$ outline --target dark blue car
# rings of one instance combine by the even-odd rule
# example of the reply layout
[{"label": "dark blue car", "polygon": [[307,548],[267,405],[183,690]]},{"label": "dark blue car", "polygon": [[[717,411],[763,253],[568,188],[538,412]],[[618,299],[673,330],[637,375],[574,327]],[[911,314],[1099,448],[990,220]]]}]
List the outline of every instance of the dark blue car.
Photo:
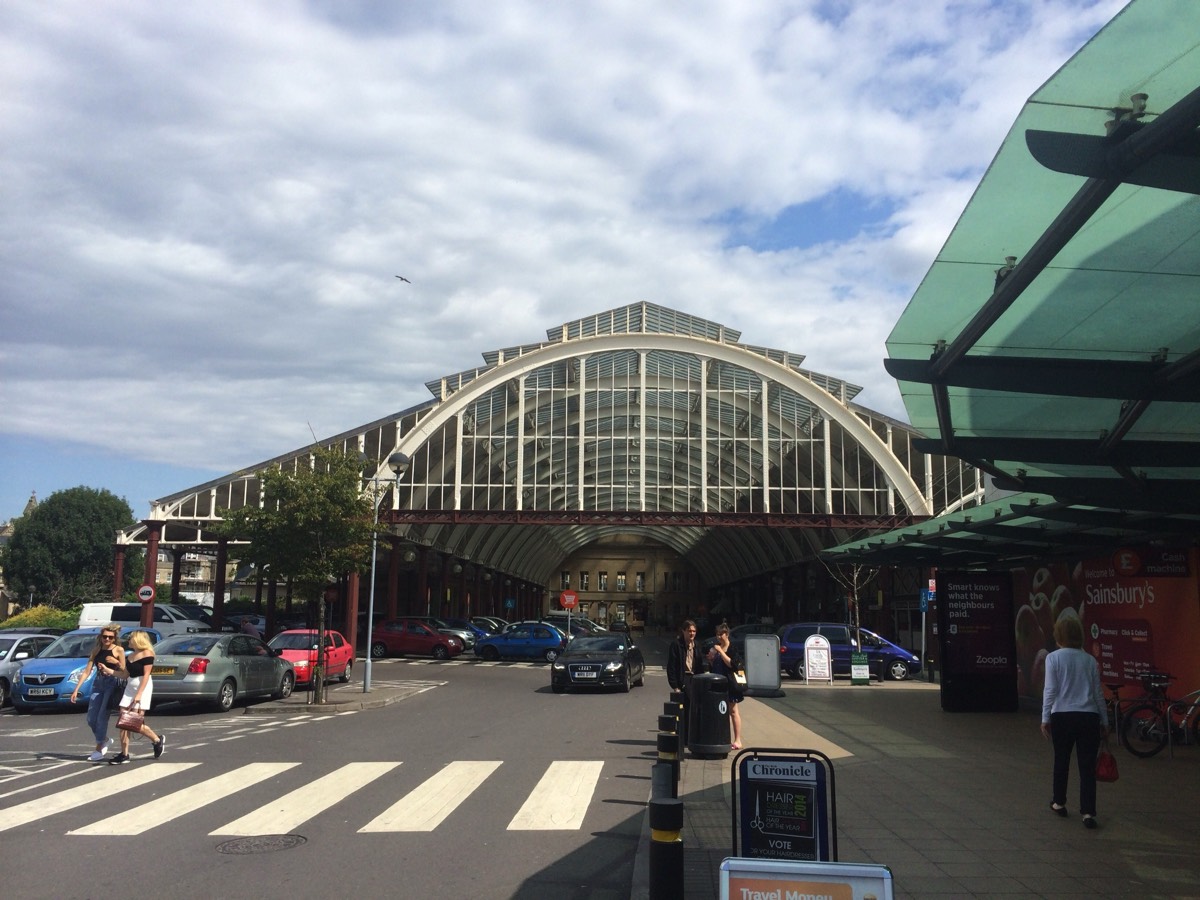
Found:
[{"label": "dark blue car", "polygon": [[[810,622],[785,624],[777,632],[780,644],[780,667],[796,678],[804,678],[804,645],[807,638],[818,633],[829,640],[834,675],[850,675],[851,653],[860,651],[854,639],[854,629],[843,623],[820,623]],[[871,674],[881,673],[892,680],[903,680],[921,671],[921,660],[917,655],[893,643],[866,629],[858,629],[862,637],[862,651],[867,655]]]}]

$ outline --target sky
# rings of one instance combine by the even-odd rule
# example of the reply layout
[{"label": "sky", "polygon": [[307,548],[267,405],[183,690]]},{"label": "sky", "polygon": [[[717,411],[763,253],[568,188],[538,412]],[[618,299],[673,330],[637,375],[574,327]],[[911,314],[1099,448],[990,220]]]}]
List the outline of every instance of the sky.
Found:
[{"label": "sky", "polygon": [[0,26],[0,523],[19,515],[29,498],[80,485],[111,490],[144,517],[152,501],[429,400],[425,382],[478,365],[487,350],[544,340],[548,327],[643,300],[723,323],[750,343],[806,354],[805,367],[864,386],[857,403],[906,421],[896,384],[883,370],[884,340],[934,259],[1026,99],[1124,5],[1124,0],[770,0],[673,3],[453,0],[435,3],[327,0],[185,4],[65,0],[4,4]]}]

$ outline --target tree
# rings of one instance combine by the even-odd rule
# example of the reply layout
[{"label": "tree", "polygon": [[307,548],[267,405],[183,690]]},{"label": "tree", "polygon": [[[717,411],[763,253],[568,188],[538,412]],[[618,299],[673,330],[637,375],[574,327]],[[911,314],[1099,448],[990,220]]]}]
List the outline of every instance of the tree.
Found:
[{"label": "tree", "polygon": [[[292,580],[295,593],[303,599],[317,602],[319,629],[325,628],[324,592],[327,585],[342,572],[362,571],[369,562],[374,524],[373,498],[363,493],[363,460],[327,448],[313,447],[309,465],[299,460],[294,469],[273,469],[260,473],[262,505],[221,511],[223,521],[216,530],[225,536],[250,542],[239,556],[278,581]],[[318,653],[318,666],[313,677],[316,702],[324,701],[323,657]]]},{"label": "tree", "polygon": [[861,650],[861,627],[859,609],[859,599],[869,584],[875,580],[879,573],[879,567],[865,565],[860,563],[838,564],[827,563],[823,558],[818,557],[833,580],[846,592],[848,623],[854,630],[856,644]]},{"label": "tree", "polygon": [[[14,522],[12,535],[3,552],[2,565],[8,585],[18,596],[27,597],[32,593],[39,601],[60,608],[111,599],[113,551],[116,533],[136,522],[128,502],[107,490],[80,486],[54,493],[26,515]],[[144,559],[139,553],[126,558],[121,594],[136,588],[144,570]]]}]

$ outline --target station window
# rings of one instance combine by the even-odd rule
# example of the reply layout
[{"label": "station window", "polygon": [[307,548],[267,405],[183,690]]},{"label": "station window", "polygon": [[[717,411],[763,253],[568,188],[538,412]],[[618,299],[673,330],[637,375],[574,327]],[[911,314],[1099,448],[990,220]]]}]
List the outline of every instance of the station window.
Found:
[{"label": "station window", "polygon": [[672,591],[678,592],[682,590],[681,577],[681,573],[677,571],[672,573]]},{"label": "station window", "polygon": [[645,572],[637,572],[635,578],[635,591],[640,593],[645,591]]},{"label": "station window", "polygon": [[589,591],[589,573],[585,571],[580,571],[580,590],[585,591]]},{"label": "station window", "polygon": [[608,591],[608,574],[605,570],[598,572],[598,582],[597,587],[598,591],[604,592]]},{"label": "station window", "polygon": [[560,574],[560,590],[570,590],[570,571],[562,571]]},{"label": "station window", "polygon": [[626,573],[622,571],[616,574],[616,591],[623,592],[627,590],[626,583]]}]

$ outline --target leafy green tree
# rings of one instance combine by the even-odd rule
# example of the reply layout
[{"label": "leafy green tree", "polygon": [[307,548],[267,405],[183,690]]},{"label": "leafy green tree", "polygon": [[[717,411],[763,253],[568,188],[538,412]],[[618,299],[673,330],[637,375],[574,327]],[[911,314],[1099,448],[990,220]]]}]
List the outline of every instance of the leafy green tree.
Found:
[{"label": "leafy green tree", "polygon": [[[342,573],[364,570],[369,564],[372,534],[375,530],[372,497],[363,494],[363,461],[320,446],[311,450],[311,464],[298,463],[294,469],[274,469],[261,473],[262,505],[220,511],[223,520],[216,530],[224,536],[250,542],[239,554],[242,562],[249,562],[278,581],[292,580],[295,593],[302,599],[317,602],[320,623],[325,621],[324,592],[328,584]],[[318,703],[323,697],[323,679],[320,672],[313,673]]]},{"label": "leafy green tree", "polygon": [[[113,548],[116,532],[136,522],[128,502],[107,490],[80,486],[53,493],[28,514],[14,522],[12,535],[3,553],[2,562],[5,578],[13,592],[23,598],[33,594],[37,601],[63,609],[83,603],[112,599]],[[144,558],[140,552],[127,554],[121,593],[136,588],[144,570]]]}]

